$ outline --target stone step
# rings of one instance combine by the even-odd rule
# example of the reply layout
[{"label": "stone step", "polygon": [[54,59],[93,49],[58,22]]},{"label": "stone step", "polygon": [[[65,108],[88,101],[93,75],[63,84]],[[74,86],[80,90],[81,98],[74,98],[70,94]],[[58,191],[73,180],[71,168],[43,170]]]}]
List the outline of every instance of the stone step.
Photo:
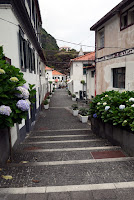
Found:
[{"label": "stone step", "polygon": [[75,135],[73,136],[77,135],[81,135],[84,134],[82,135],[88,134],[90,136],[95,136],[95,134],[93,134],[91,130],[89,128],[87,129],[66,129],[62,130],[64,129],[58,130],[48,130],[32,131],[30,135],[30,137],[35,136],[55,136],[64,135],[62,136],[66,135],[64,136],[69,135]]},{"label": "stone step", "polygon": [[[134,180],[134,161],[132,160],[130,161],[124,161],[116,162],[118,161],[110,162],[104,162],[86,163],[72,164],[68,165],[64,164],[65,165],[51,165],[41,166],[43,165],[35,166],[11,166],[13,167],[8,166],[4,167],[4,169],[0,172],[0,176],[3,175],[10,175],[14,178],[10,180],[1,179],[0,186],[1,188],[6,187],[10,188],[15,187],[32,187],[39,186],[37,187],[52,186],[56,187],[59,186],[67,186],[78,185],[97,184],[101,184],[125,182],[133,182]],[[33,181],[37,179],[38,183]]]},{"label": "stone step", "polygon": [[134,182],[122,182],[120,183],[94,184],[82,185],[62,186],[52,187],[54,186],[44,187],[39,187],[19,188],[2,188],[1,191],[4,194],[0,194],[0,199],[12,200],[16,199],[20,200],[32,200],[30,199],[37,200],[35,199],[42,200],[53,200],[51,199],[58,200],[102,200],[106,199],[123,200],[133,200],[134,192]]},{"label": "stone step", "polygon": [[97,138],[96,139],[98,138],[94,135],[90,135],[86,134],[84,135],[65,135],[49,136],[33,136],[27,137],[25,141],[27,142],[42,141],[62,141],[66,140],[64,141],[69,140],[82,140],[86,139],[85,140],[93,139]]},{"label": "stone step", "polygon": [[71,139],[65,140],[57,140],[51,141],[42,139],[39,141],[37,141],[37,138],[34,142],[32,138],[31,140],[33,141],[26,140],[21,144],[53,144],[68,143],[76,143],[91,142],[96,142],[107,141],[99,138],[92,139],[88,139],[84,138],[84,139],[79,138],[75,138],[75,141],[74,139],[70,140]]},{"label": "stone step", "polygon": [[30,147],[30,148],[32,147],[36,147],[42,149],[57,149],[72,148],[76,148],[91,147],[98,147],[107,146],[111,146],[111,145],[107,140],[91,141],[93,142],[89,141],[85,141],[85,140],[81,142],[69,142],[67,141],[66,143],[64,142],[61,143],[61,140],[60,143],[47,143],[49,142],[45,143],[37,143],[39,142],[35,143],[37,142],[31,143],[33,142],[29,143],[24,143],[17,147],[18,150],[21,149],[19,150],[24,149]]}]

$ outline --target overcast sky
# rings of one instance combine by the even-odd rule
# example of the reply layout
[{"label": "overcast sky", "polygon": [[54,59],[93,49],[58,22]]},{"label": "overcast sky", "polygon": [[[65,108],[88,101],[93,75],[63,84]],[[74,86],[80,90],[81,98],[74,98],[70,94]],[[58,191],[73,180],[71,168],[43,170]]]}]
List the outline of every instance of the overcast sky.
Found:
[{"label": "overcast sky", "polygon": [[[95,41],[94,36],[94,32],[90,31],[90,27],[95,23],[114,7],[119,3],[122,1],[120,0],[39,0],[40,7],[43,25],[43,28],[49,33],[57,39],[68,41],[75,43],[80,43],[83,45],[94,46],[92,47],[83,47],[83,50],[86,51],[94,50]],[[57,43],[59,47],[66,46],[79,50],[81,46],[73,45],[63,42],[61,42],[57,40]]]}]

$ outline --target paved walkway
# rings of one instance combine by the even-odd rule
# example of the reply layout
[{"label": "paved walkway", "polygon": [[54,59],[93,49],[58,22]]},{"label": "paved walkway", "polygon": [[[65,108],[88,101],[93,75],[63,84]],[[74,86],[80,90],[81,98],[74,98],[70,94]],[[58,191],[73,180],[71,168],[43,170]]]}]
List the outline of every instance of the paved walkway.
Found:
[{"label": "paved walkway", "polygon": [[74,117],[71,113],[70,108],[73,103],[64,88],[56,91],[51,100],[50,105],[50,109],[41,111],[32,133],[26,139],[14,152],[14,162],[0,169],[0,175],[10,175],[14,178],[8,181],[0,177],[0,200],[107,200],[134,200],[134,157],[128,157],[119,147],[111,145],[108,141],[99,138],[94,135],[91,130],[90,123],[86,124],[82,124],[77,117]]}]

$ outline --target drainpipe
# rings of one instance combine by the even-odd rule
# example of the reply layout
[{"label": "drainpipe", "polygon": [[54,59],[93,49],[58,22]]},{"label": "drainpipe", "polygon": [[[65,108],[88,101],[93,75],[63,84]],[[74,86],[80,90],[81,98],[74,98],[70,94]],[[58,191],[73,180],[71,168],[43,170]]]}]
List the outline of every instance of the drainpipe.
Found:
[{"label": "drainpipe", "polygon": [[96,87],[97,89],[96,80],[96,56],[97,58],[96,53],[97,50],[96,45],[96,30],[95,32],[95,97],[96,95]]}]

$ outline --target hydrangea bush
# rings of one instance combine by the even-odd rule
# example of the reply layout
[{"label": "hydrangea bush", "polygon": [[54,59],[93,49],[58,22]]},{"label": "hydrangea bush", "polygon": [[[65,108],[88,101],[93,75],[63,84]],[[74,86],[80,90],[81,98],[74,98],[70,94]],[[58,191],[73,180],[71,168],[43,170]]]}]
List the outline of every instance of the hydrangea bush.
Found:
[{"label": "hydrangea bush", "polygon": [[100,119],[104,122],[107,122],[114,125],[115,126],[123,127],[128,130],[134,131],[134,91],[125,91],[121,93],[117,91],[108,91],[101,94],[102,95],[97,95],[93,100],[90,105],[90,111],[91,117]]},{"label": "hydrangea bush", "polygon": [[31,102],[33,103],[36,100],[32,97],[35,95],[35,90],[33,90],[34,85],[29,85],[29,89],[24,85],[26,82],[23,77],[23,73],[17,68],[7,63],[6,62],[4,58],[3,51],[2,47],[0,47],[0,128],[10,127],[14,126],[14,123],[21,123],[22,119],[26,119],[27,117],[27,111],[29,110]]}]

